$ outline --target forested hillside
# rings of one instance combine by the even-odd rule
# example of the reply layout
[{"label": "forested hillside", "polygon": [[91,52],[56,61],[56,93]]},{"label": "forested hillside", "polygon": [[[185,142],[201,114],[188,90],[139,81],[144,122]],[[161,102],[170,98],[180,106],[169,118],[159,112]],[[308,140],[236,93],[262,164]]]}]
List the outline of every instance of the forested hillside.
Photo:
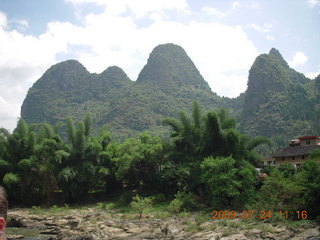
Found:
[{"label": "forested hillside", "polygon": [[34,85],[29,91],[21,109],[21,116],[29,123],[49,122],[55,124],[60,121],[64,122],[65,116],[69,115],[79,121],[87,112],[91,112],[95,123],[94,130],[106,124],[110,124],[110,130],[114,135],[123,139],[129,136],[138,136],[141,132],[146,130],[163,135],[169,131],[161,123],[161,119],[168,116],[175,117],[180,110],[187,110],[193,100],[198,100],[207,109],[212,109],[219,105],[220,98],[216,94],[212,93],[208,85],[184,50],[179,46],[171,44],[157,46],[151,53],[147,63],[139,75],[136,82],[131,81],[119,67],[112,67],[100,74],[91,74],[78,62],[73,60],[60,63],[50,68]]},{"label": "forested hillside", "polygon": [[110,67],[100,74],[91,74],[78,62],[74,60],[66,61],[51,67],[30,89],[21,109],[21,117],[29,123],[48,122],[52,124],[63,122],[66,116],[71,116],[76,120],[82,119],[87,112],[91,112],[95,123],[93,128],[96,132],[101,126],[108,124],[112,135],[123,140],[127,137],[137,136],[142,132],[147,130],[152,133],[168,137],[168,128],[161,124],[161,119],[168,117],[177,117],[179,111],[186,111],[192,101],[197,100],[207,109],[227,108],[230,112],[239,122],[239,129],[244,133],[256,136],[261,135],[270,137],[275,141],[276,146],[285,145],[288,139],[302,135],[312,135],[319,134],[319,123],[316,119],[320,112],[319,97],[320,77],[314,81],[290,68],[277,49],[272,49],[269,54],[263,54],[257,57],[250,70],[247,90],[237,98],[233,99],[217,96],[210,88],[192,61],[181,47],[173,44],[158,45],[151,53],[147,63],[141,71],[136,81],[131,81],[119,67]]},{"label": "forested hillside", "polygon": [[272,49],[269,54],[263,54],[257,57],[249,72],[248,88],[245,93],[244,106],[240,117],[241,121],[240,127],[242,131],[254,135],[261,135],[270,137],[274,139],[279,146],[285,144],[287,140],[294,137],[306,135],[314,135],[319,134],[319,123],[317,120],[318,112],[316,99],[319,94],[315,89],[318,81],[312,81],[301,74],[290,68],[277,49]]}]

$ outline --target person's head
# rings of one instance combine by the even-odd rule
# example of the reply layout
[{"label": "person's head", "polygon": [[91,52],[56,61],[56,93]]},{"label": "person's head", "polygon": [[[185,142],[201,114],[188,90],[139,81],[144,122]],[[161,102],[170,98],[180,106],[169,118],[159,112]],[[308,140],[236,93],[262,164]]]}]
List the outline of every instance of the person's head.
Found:
[{"label": "person's head", "polygon": [[6,224],[7,211],[8,207],[7,195],[5,190],[4,188],[0,186],[0,240],[4,232]]}]

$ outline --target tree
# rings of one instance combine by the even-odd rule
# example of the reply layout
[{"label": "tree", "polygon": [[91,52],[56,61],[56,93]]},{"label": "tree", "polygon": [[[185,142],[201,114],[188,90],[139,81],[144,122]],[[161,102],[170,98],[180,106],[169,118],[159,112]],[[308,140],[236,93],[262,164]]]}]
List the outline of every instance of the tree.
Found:
[{"label": "tree", "polygon": [[50,204],[54,203],[54,193],[59,189],[58,180],[57,176],[59,175],[62,164],[66,161],[70,155],[66,146],[62,142],[58,142],[54,139],[47,139],[49,138],[43,140],[40,144],[36,145],[33,157],[32,158],[36,163],[36,172],[37,180],[39,187],[40,193],[42,197],[45,202]]},{"label": "tree", "polygon": [[309,159],[316,160],[320,160],[320,149],[316,149],[309,155]]},{"label": "tree", "polygon": [[[253,164],[258,165],[261,158],[254,150],[258,145],[271,142],[267,139],[262,137],[251,138],[240,133],[236,128],[236,123],[234,118],[230,117],[226,109],[220,109],[218,112],[210,111],[202,115],[198,104],[194,102],[192,114],[192,119],[188,118],[185,113],[180,113],[179,117],[179,121],[174,119],[165,119],[164,123],[172,127],[173,131],[171,135],[172,143],[171,151],[168,155],[167,165],[176,169],[184,169],[180,172],[189,173],[182,176],[188,176],[188,179],[183,178],[183,181],[179,181],[179,185],[183,182],[186,186],[170,186],[174,189],[178,189],[186,191],[197,191],[201,195],[203,184],[200,180],[199,175],[201,174],[200,165],[203,159],[210,157],[217,158],[221,157],[226,158],[231,157],[235,162],[235,167],[239,169],[243,168],[250,173],[247,180],[244,175],[242,178],[245,182],[256,178],[256,171],[251,165],[246,163],[246,160]],[[177,171],[168,170],[165,166],[162,179],[172,179]],[[253,191],[250,184],[250,191],[246,191],[248,194]],[[244,187],[241,191],[245,191]]]},{"label": "tree", "polygon": [[262,145],[267,145],[269,148],[272,145],[271,140],[265,137],[261,136],[251,137],[244,135],[242,135],[241,142],[242,147],[240,148],[242,149],[240,157],[247,160],[248,161],[253,165],[256,167],[261,167],[262,163],[262,159],[260,155],[254,150]]},{"label": "tree", "polygon": [[21,180],[18,175],[11,172],[8,173],[4,176],[3,181],[4,185],[11,191],[9,192],[13,192],[13,195],[17,184],[19,184],[19,183]]},{"label": "tree", "polygon": [[110,134],[104,129],[100,131],[99,140],[103,150],[99,154],[100,164],[99,175],[104,180],[100,180],[103,182],[105,191],[108,193],[113,193],[122,188],[122,183],[120,179],[117,179],[118,159],[120,159],[121,153],[120,154],[121,145],[116,142],[112,142]]},{"label": "tree", "polygon": [[8,146],[7,145],[7,141],[11,134],[7,129],[1,128],[0,129],[0,179],[3,179],[4,175],[10,170],[10,164],[8,161],[8,154],[7,150]]},{"label": "tree", "polygon": [[17,126],[14,130],[12,134],[7,138],[6,151],[8,155],[7,158],[10,159],[10,164],[14,165],[18,163],[21,159],[25,159],[30,157],[33,153],[33,151],[35,143],[35,135],[33,130],[28,128],[30,127],[26,124],[26,122],[21,118],[20,118],[17,124]]},{"label": "tree", "polygon": [[219,209],[223,209],[226,207],[234,207],[236,199],[240,194],[239,190],[241,183],[237,180],[238,170],[235,166],[235,160],[230,157],[206,157],[201,164],[201,179],[202,183],[206,186],[206,193],[208,194],[208,198],[212,207]]},{"label": "tree", "polygon": [[297,184],[296,176],[286,177],[276,167],[266,179],[264,183],[259,192],[259,196],[258,205],[261,209],[268,209],[272,211],[277,210],[284,210],[282,209],[290,210],[294,210],[301,209],[304,205],[303,201],[302,196],[306,189],[301,184]]},{"label": "tree", "polygon": [[211,111],[206,114],[205,121],[205,126],[201,141],[201,151],[203,156],[222,156],[224,151],[224,143],[222,131],[220,124],[220,122],[218,116],[215,111]]},{"label": "tree", "polygon": [[198,102],[193,102],[192,119],[187,117],[186,113],[182,112],[179,113],[179,121],[172,118],[168,118],[163,120],[163,124],[168,125],[173,128],[173,132],[171,135],[174,145],[174,150],[171,154],[171,158],[175,160],[177,164],[178,163],[187,162],[191,162],[195,160],[195,157],[199,155],[199,142],[201,141],[202,125],[202,121],[201,108]]},{"label": "tree", "polygon": [[133,201],[131,202],[131,206],[134,210],[138,211],[139,215],[139,218],[141,218],[144,210],[151,207],[152,203],[152,202],[151,198],[147,198],[141,197],[139,195],[135,195],[137,196],[133,197]]},{"label": "tree", "polygon": [[87,113],[85,118],[84,121],[84,126],[85,132],[84,134],[87,139],[90,135],[92,126],[92,118],[91,113]]},{"label": "tree", "polygon": [[104,190],[108,191],[108,188],[117,188],[118,183],[115,179],[115,165],[112,159],[112,155],[109,151],[109,146],[111,143],[111,139],[110,135],[105,128],[101,129],[98,136],[91,137],[91,129],[92,121],[91,114],[87,114],[84,120],[77,123],[76,128],[71,117],[67,118],[67,129],[70,146],[70,155],[67,160],[62,165],[59,177],[60,188],[62,189],[66,199],[69,201],[73,201],[81,197],[86,195],[89,191]]},{"label": "tree", "polygon": [[286,164],[280,164],[278,167],[278,169],[282,174],[285,178],[288,178],[292,176],[296,173],[296,169],[295,168],[292,164],[288,163]]},{"label": "tree", "polygon": [[125,184],[131,187],[141,187],[146,189],[154,187],[157,181],[158,172],[160,172],[163,155],[162,142],[159,137],[152,137],[147,133],[142,133],[138,139],[127,139],[120,147],[120,156],[116,159],[114,159],[118,165],[117,174],[118,180],[122,180]]},{"label": "tree", "polygon": [[[5,171],[1,173],[3,178],[3,182],[10,185],[9,189],[15,193],[10,196],[10,200],[14,202],[18,202],[20,200],[25,200],[26,203],[31,196],[33,191],[28,191],[23,187],[27,181],[33,177],[33,171],[26,174],[20,166],[24,167],[24,163],[29,163],[32,156],[34,152],[35,142],[35,134],[32,126],[28,126],[28,125],[22,118],[18,121],[17,125],[12,134],[2,129],[1,145],[3,150],[2,154],[3,158],[1,162],[3,166]],[[33,184],[31,189],[37,190],[34,184]],[[22,178],[26,175],[26,179]]]},{"label": "tree", "polygon": [[73,201],[87,194],[90,188],[91,180],[94,176],[96,172],[95,171],[94,162],[89,161],[86,158],[86,152],[91,152],[88,148],[88,144],[89,140],[88,136],[90,135],[90,115],[86,119],[86,125],[83,120],[78,123],[76,128],[71,117],[67,117],[67,127],[68,139],[71,144],[71,148],[70,155],[67,161],[62,165],[62,169],[60,173],[59,172],[60,187],[63,191],[65,199],[68,201]]},{"label": "tree", "polygon": [[319,161],[314,160],[317,155],[318,157],[318,151],[310,154],[314,159],[308,159],[303,165],[296,177],[297,181],[296,180],[297,184],[301,186],[304,190],[302,196],[303,201],[304,199],[304,206],[303,204],[304,209],[310,213],[310,217],[315,217],[320,215],[320,165]]}]

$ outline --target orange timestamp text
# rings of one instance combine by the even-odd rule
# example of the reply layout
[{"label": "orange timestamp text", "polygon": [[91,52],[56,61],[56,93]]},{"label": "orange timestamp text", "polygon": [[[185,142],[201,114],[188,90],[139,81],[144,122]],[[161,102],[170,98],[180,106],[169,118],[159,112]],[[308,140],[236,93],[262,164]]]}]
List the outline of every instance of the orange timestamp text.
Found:
[{"label": "orange timestamp text", "polygon": [[266,210],[256,211],[246,210],[241,212],[225,210],[224,211],[220,211],[214,210],[211,217],[213,219],[233,219],[237,218],[248,219],[262,219],[260,220],[268,219],[272,218],[276,216],[280,219],[296,219],[300,220],[300,219],[304,220],[308,219],[308,214],[306,210],[298,211],[274,211]]}]

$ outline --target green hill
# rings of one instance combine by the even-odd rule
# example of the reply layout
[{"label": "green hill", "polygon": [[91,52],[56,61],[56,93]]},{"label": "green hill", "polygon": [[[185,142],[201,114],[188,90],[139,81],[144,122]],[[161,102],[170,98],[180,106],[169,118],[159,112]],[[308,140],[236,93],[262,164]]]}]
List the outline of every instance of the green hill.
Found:
[{"label": "green hill", "polygon": [[122,138],[136,135],[142,131],[147,130],[157,133],[164,134],[168,131],[161,124],[162,119],[169,116],[175,117],[180,110],[189,110],[192,101],[197,100],[207,109],[216,107],[221,99],[213,93],[185,51],[179,46],[172,44],[164,44],[155,48],[150,55],[147,63],[142,70],[136,82],[131,81],[119,67],[110,67],[100,74],[91,74],[78,62],[74,60],[66,61],[52,66],[30,89],[21,109],[21,116],[29,123],[38,123],[44,121],[54,124],[65,119],[69,114],[76,120],[82,119],[86,112],[92,112],[96,129],[109,123],[111,132],[115,135]]},{"label": "green hill", "polygon": [[270,137],[276,140],[282,141],[296,136],[307,135],[314,135],[317,131],[317,123],[314,117],[314,103],[311,99],[309,89],[313,82],[302,74],[290,68],[277,49],[273,49],[267,54],[263,54],[257,57],[249,72],[248,88],[245,93],[245,97],[242,112],[240,117],[241,121],[241,130],[252,135],[262,135]]},{"label": "green hill", "polygon": [[194,100],[198,100],[205,109],[226,108],[240,121],[240,131],[252,135],[261,135],[271,137],[279,146],[289,139],[296,136],[320,134],[320,129],[317,117],[320,113],[320,76],[315,80],[310,80],[303,75],[290,68],[277,49],[272,48],[269,54],[263,54],[257,57],[249,72],[248,89],[237,98],[232,99],[218,96],[213,92],[183,48],[173,44],[164,44],[156,47],[151,53],[146,64],[141,71],[136,81],[131,81],[122,69],[116,66],[110,67],[100,74],[89,73],[79,62],[72,60],[59,63],[48,69],[40,79],[30,88],[21,108],[21,116],[29,123],[49,122],[53,124],[65,121],[66,116],[72,116],[76,121],[83,118],[87,112],[92,112],[95,124],[95,130],[108,123],[111,132],[119,138],[124,138],[137,135],[141,132],[147,130],[156,134],[167,135],[167,129],[160,123],[166,117],[176,117],[179,111],[183,110],[188,112]]}]

